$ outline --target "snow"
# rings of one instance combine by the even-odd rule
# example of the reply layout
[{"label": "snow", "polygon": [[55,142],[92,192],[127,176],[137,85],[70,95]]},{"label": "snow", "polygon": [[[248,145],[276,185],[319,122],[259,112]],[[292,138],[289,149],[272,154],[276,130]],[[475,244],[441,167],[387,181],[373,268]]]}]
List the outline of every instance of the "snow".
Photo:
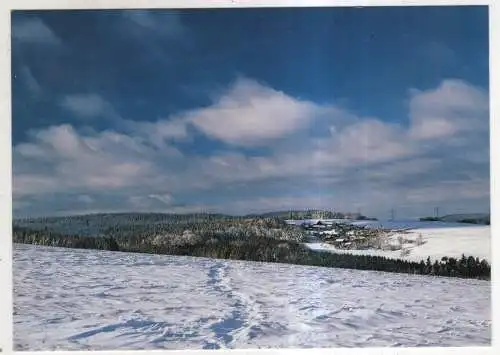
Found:
[{"label": "snow", "polygon": [[328,231],[320,232],[320,235],[336,235],[339,233],[335,230],[326,230]]},{"label": "snow", "polygon": [[390,258],[398,258],[416,261],[425,260],[429,255],[431,260],[440,259],[444,256],[460,258],[462,254],[488,260],[491,261],[491,231],[490,226],[476,226],[444,227],[422,228],[421,227],[404,233],[393,233],[389,240],[391,244],[397,244],[397,238],[400,236],[407,239],[415,239],[421,234],[425,243],[421,246],[414,243],[403,244],[403,247],[410,251],[409,255],[403,257],[400,250],[393,251],[389,250],[370,249],[364,250],[353,250],[337,249],[332,245],[318,242],[312,243],[305,243],[305,245],[311,249],[341,253],[347,253],[361,255],[375,255],[384,256]]},{"label": "snow", "polygon": [[485,281],[444,278],[354,270],[183,257],[67,249],[21,245],[14,245],[14,344],[16,350],[191,349],[212,348],[325,347],[427,346],[466,346],[491,345],[491,308],[490,283]]}]

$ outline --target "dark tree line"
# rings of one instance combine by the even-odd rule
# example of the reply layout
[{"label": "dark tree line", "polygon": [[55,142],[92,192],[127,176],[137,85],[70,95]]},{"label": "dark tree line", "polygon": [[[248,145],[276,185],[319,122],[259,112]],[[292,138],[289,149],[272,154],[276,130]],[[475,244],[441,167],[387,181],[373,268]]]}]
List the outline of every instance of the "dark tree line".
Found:
[{"label": "dark tree line", "polygon": [[428,221],[449,222],[462,223],[471,224],[486,225],[490,225],[490,215],[485,215],[466,217],[460,217],[463,215],[447,215],[449,216],[437,217],[426,217],[420,218],[420,221]]},{"label": "dark tree line", "polygon": [[114,238],[106,236],[98,237],[93,237],[73,235],[65,235],[47,230],[32,230],[21,227],[14,227],[13,232],[13,242],[16,243],[40,245],[58,247],[82,249],[90,249],[116,251],[120,251],[118,244]]},{"label": "dark tree line", "polygon": [[[112,228],[104,235],[95,237],[62,234],[48,230],[35,230],[14,226],[13,231],[13,243],[20,243],[73,248],[96,249],[117,251],[192,256],[253,261],[287,263],[305,265],[416,274],[481,279],[490,280],[490,264],[485,260],[463,255],[460,259],[446,257],[432,263],[430,257],[426,261],[415,262],[378,256],[343,254],[312,251],[296,241],[249,234],[248,228],[242,227],[238,229],[234,223],[208,224],[204,223],[197,228],[190,223],[179,223],[167,226],[163,225],[151,227],[154,233],[146,228],[132,225]],[[191,228],[188,234],[185,228],[188,224]]]},{"label": "dark tree line", "polygon": [[476,219],[468,218],[459,220],[458,223],[476,224],[483,225],[490,225],[490,217],[483,219]]}]

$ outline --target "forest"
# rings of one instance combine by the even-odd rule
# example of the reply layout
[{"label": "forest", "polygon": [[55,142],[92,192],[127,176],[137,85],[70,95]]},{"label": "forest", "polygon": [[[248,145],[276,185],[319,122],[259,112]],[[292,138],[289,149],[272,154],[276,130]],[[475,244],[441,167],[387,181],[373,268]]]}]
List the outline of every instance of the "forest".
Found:
[{"label": "forest", "polygon": [[343,254],[338,254],[310,250],[302,244],[305,236],[303,231],[299,228],[287,225],[282,219],[275,217],[232,217],[221,215],[191,215],[122,214],[118,215],[98,215],[36,220],[13,221],[13,242],[58,247],[91,249],[130,252],[176,255],[267,262],[288,263],[292,264],[380,271],[427,275],[482,279],[490,280],[490,266],[488,262],[471,256],[462,255],[459,259],[448,257],[433,261],[429,258],[419,262],[375,256]]}]

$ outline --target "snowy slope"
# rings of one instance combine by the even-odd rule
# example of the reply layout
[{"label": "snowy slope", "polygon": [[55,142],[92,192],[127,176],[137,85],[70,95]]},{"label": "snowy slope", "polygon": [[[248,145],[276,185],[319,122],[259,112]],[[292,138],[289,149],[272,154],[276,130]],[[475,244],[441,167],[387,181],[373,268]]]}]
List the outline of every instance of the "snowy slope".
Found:
[{"label": "snowy slope", "polygon": [[324,250],[339,253],[346,253],[362,255],[377,255],[392,258],[401,258],[416,261],[425,260],[429,255],[432,260],[440,260],[443,256],[460,258],[462,253],[468,256],[472,256],[491,261],[491,249],[490,226],[468,226],[464,227],[449,227],[417,228],[405,234],[401,234],[395,233],[390,239],[392,244],[396,244],[399,235],[409,239],[416,239],[420,233],[426,243],[419,246],[415,244],[404,244],[404,247],[408,248],[411,253],[406,256],[401,256],[401,251],[379,250],[340,250],[329,244],[323,243],[305,243],[309,248],[315,250]]},{"label": "snowy slope", "polygon": [[361,271],[182,257],[119,253],[14,245],[14,337],[16,350],[89,349],[143,349],[296,347],[448,346],[490,345],[491,339],[490,282],[481,281]]}]

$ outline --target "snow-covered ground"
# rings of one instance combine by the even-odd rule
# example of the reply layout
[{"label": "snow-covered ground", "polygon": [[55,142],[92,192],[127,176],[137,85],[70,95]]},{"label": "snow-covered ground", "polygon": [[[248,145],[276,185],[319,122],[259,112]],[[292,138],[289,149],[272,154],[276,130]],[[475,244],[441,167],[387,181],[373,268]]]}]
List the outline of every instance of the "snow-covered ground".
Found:
[{"label": "snow-covered ground", "polygon": [[212,348],[428,346],[468,346],[491,345],[491,307],[490,282],[483,281],[350,270],[172,256],[134,254],[14,245],[14,341],[16,350],[99,349],[189,349]]},{"label": "snow-covered ground", "polygon": [[449,226],[445,227],[441,226],[437,227],[420,226],[405,233],[394,233],[389,239],[390,244],[398,245],[397,239],[400,235],[404,238],[415,240],[421,234],[425,243],[421,246],[411,242],[402,245],[409,250],[409,254],[403,257],[400,250],[393,251],[389,250],[370,249],[366,250],[349,250],[337,249],[333,245],[319,242],[311,243],[305,245],[314,250],[319,250],[330,251],[338,253],[348,253],[362,255],[376,255],[394,258],[401,258],[416,261],[425,260],[429,255],[432,260],[436,259],[440,260],[444,256],[460,258],[462,254],[477,257],[491,261],[491,245],[490,226]]}]

